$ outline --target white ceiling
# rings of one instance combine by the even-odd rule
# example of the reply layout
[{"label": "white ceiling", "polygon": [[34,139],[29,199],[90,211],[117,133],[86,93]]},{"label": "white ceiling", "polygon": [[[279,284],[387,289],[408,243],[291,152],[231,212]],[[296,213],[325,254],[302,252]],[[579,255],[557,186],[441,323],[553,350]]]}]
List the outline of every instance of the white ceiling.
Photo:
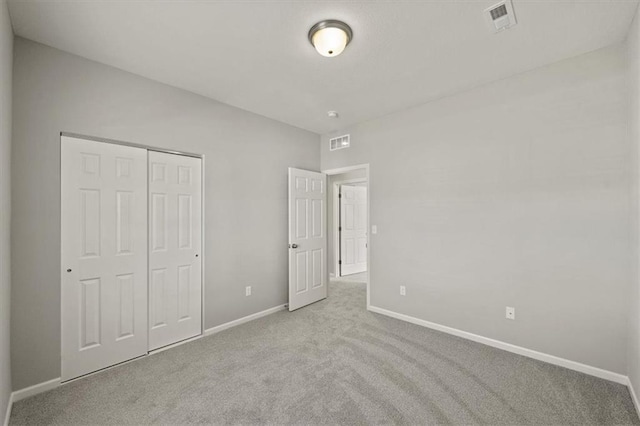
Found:
[{"label": "white ceiling", "polygon": [[[125,0],[10,0],[10,13],[16,34],[81,56],[215,99],[320,134],[396,111],[485,83],[606,46],[624,39],[637,6],[637,0],[513,0],[518,25],[503,33],[493,35],[484,20],[483,10],[499,0],[365,1],[289,1]],[[330,58],[321,57],[307,41],[307,32],[315,22],[327,18],[344,20],[354,29],[354,39],[341,56]],[[340,119],[328,119],[327,110],[338,110]]]}]

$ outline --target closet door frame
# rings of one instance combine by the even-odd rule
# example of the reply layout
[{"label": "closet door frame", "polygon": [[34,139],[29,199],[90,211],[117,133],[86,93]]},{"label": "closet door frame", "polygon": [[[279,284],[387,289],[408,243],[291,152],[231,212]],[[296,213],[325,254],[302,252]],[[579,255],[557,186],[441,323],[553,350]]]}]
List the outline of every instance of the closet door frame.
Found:
[{"label": "closet door frame", "polygon": [[[119,145],[145,149],[148,151],[153,151],[190,157],[201,159],[201,248],[200,252],[201,260],[201,331],[200,335],[151,351],[147,349],[147,354],[159,352],[204,336],[206,332],[205,323],[205,317],[206,313],[204,307],[206,294],[205,293],[205,277],[206,247],[205,240],[206,230],[205,219],[205,173],[205,155],[183,151],[162,148],[141,144],[98,137],[63,131],[60,134],[60,152],[62,152],[62,136],[66,137],[82,139],[90,141]],[[61,307],[60,324],[62,328],[62,305]],[[62,256],[60,262],[61,268],[64,268]],[[62,217],[59,226],[62,227]],[[62,353],[62,347],[60,347],[60,353]],[[148,266],[148,256],[147,258],[147,268]],[[104,368],[110,368],[110,366]]]}]

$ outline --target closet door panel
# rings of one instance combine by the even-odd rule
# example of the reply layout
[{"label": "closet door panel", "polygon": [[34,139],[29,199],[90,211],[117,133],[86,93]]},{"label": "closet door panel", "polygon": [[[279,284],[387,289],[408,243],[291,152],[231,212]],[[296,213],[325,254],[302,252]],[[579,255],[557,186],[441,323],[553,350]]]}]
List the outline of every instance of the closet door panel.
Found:
[{"label": "closet door panel", "polygon": [[150,232],[149,247],[150,299],[149,307],[151,321],[149,332],[149,347],[151,351],[201,334],[202,327],[201,236],[201,159],[178,155],[149,151],[149,228]]},{"label": "closet door panel", "polygon": [[63,136],[61,140],[61,221],[62,349],[62,380],[68,380],[146,354],[147,348],[147,150]]}]

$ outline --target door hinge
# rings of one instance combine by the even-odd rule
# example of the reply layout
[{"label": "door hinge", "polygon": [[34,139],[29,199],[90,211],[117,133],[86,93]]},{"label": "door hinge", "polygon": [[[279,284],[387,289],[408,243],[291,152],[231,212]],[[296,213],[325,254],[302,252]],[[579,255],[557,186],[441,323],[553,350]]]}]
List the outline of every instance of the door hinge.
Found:
[{"label": "door hinge", "polygon": [[339,198],[343,197],[342,196],[341,192],[340,194],[339,192]]},{"label": "door hinge", "polygon": [[339,232],[341,232],[342,228],[340,226],[339,228]]},{"label": "door hinge", "polygon": [[340,261],[339,259],[339,265],[343,264],[342,263],[341,259]]}]

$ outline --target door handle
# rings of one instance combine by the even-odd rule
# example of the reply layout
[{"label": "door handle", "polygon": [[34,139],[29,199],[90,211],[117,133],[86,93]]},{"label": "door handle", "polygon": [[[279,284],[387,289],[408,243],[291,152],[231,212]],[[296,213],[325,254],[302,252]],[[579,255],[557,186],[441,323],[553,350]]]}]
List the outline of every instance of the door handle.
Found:
[{"label": "door handle", "polygon": [[290,244],[290,248],[294,248],[292,249],[298,248],[298,245],[294,243],[295,244]]}]

